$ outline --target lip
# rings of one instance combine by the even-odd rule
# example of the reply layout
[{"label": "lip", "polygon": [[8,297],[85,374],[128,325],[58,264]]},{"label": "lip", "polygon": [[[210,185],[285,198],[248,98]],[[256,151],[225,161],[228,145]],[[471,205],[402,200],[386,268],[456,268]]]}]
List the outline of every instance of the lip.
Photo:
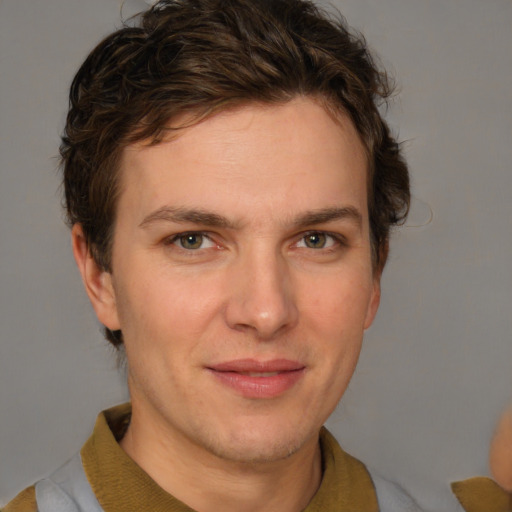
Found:
[{"label": "lip", "polygon": [[222,384],[232,389],[239,394],[246,398],[263,399],[275,398],[289,390],[304,376],[305,367],[301,362],[285,359],[277,359],[266,361],[260,361],[252,359],[239,359],[208,366],[207,370]]}]

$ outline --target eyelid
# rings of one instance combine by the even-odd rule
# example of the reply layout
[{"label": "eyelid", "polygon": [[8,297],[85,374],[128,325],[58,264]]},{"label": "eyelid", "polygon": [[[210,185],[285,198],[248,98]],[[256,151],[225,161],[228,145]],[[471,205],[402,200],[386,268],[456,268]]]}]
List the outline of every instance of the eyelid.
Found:
[{"label": "eyelid", "polygon": [[293,245],[297,246],[299,242],[303,241],[308,236],[315,234],[320,234],[324,235],[333,239],[334,243],[328,247],[317,249],[312,250],[323,250],[321,249],[327,250],[333,247],[338,246],[347,246],[347,241],[346,237],[339,233],[336,233],[319,229],[313,229],[300,233],[297,238],[298,238],[297,242]]},{"label": "eyelid", "polygon": [[[177,233],[165,238],[164,243],[166,245],[174,245],[180,249],[187,252],[193,252],[198,251],[202,249],[206,249],[210,248],[214,246],[218,246],[209,232],[198,230],[188,230],[178,233]],[[204,239],[209,241],[211,245],[208,247],[201,247],[197,249],[187,249],[177,244],[178,240],[188,235],[200,235]]]},{"label": "eyelid", "polygon": [[[340,233],[337,233],[319,229],[311,229],[300,233],[294,237],[296,241],[292,245],[297,247],[299,243],[304,241],[307,236],[315,234],[321,234],[332,239],[333,243],[329,246],[315,250],[320,250],[322,249],[327,250],[337,246],[342,247],[348,244],[346,237]],[[188,235],[200,235],[209,241],[214,246],[219,246],[219,243],[215,241],[214,237],[211,232],[199,230],[186,230],[169,236],[164,239],[164,245],[174,245],[183,250],[189,252],[195,252],[192,250],[183,248],[175,243],[181,238]],[[201,247],[202,250],[210,247],[205,248]],[[201,249],[196,249],[195,251],[199,251]],[[305,246],[303,248],[309,248]]]}]

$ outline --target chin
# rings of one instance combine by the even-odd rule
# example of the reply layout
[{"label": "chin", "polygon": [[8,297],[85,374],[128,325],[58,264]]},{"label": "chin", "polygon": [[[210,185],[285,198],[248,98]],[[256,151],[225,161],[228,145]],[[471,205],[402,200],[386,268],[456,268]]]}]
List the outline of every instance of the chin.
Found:
[{"label": "chin", "polygon": [[212,452],[218,457],[225,460],[235,462],[249,464],[258,464],[275,462],[288,458],[301,449],[301,444],[291,442],[288,440],[285,442],[276,442],[274,440],[264,443],[251,443],[239,442],[229,445],[219,446],[212,446]]},{"label": "chin", "polygon": [[264,428],[247,425],[243,428],[238,428],[217,437],[212,431],[208,433],[208,441],[203,436],[203,444],[211,453],[224,460],[241,463],[254,464],[275,462],[286,459],[296,453],[310,440],[312,436],[317,434],[318,428],[313,432],[306,432],[297,429],[297,425],[287,428],[277,426]]}]

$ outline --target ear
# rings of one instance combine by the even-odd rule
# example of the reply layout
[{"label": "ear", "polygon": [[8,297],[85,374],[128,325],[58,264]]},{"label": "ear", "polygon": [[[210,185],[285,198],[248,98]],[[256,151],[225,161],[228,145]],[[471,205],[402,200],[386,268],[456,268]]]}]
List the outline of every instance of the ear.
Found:
[{"label": "ear", "polygon": [[371,326],[375,318],[380,304],[381,290],[380,285],[382,273],[388,257],[389,249],[389,240],[387,239],[380,243],[377,249],[378,251],[378,257],[373,270],[373,286],[364,325],[365,330]]},{"label": "ear", "polygon": [[75,260],[81,275],[84,286],[99,321],[110,330],[114,331],[120,329],[115,293],[112,283],[112,274],[99,266],[93,257],[86,241],[81,225],[77,223],[72,227],[72,247]]},{"label": "ear", "polygon": [[379,307],[381,294],[380,282],[381,276],[381,271],[375,270],[373,278],[373,285],[366,315],[365,319],[364,328],[365,330],[369,328],[373,322]]}]

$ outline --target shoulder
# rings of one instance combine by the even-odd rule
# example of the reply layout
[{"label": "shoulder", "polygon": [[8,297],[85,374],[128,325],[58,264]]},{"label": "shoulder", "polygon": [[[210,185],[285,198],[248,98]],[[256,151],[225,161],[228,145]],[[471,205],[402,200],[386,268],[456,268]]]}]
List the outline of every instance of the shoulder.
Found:
[{"label": "shoulder", "polygon": [[369,470],[376,492],[379,505],[381,512],[422,512],[422,510],[411,496],[397,483],[384,478],[374,472]]},{"label": "shoulder", "polygon": [[320,439],[324,468],[324,476],[320,490],[325,487],[332,493],[337,490],[341,493],[341,497],[336,498],[339,500],[349,495],[350,506],[346,510],[356,510],[352,505],[356,501],[358,505],[357,510],[377,510],[381,512],[421,512],[420,508],[412,497],[398,484],[383,478],[360,461],[344,451],[333,436],[324,427],[320,434]]},{"label": "shoulder", "polygon": [[503,490],[498,484],[489,478],[485,477],[475,477],[466,480],[452,483],[451,486],[453,492],[466,512],[499,512],[512,510],[512,495]]},{"label": "shoulder", "polygon": [[31,486],[21,492],[0,511],[3,512],[37,512],[37,506],[35,492],[35,487]]}]

